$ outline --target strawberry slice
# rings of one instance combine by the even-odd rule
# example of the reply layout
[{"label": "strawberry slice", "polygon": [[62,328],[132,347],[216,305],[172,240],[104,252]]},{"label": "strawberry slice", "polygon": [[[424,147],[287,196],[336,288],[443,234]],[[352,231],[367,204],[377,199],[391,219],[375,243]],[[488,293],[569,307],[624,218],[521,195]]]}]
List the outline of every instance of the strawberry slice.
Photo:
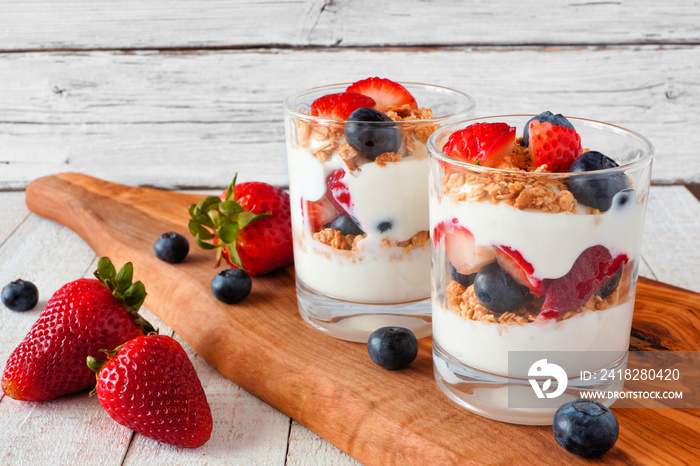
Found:
[{"label": "strawberry slice", "polygon": [[370,97],[354,92],[343,92],[341,93],[329,94],[318,98],[312,103],[310,109],[313,116],[346,120],[353,111],[361,107],[368,107],[373,108],[376,102]]},{"label": "strawberry slice", "polygon": [[562,277],[552,280],[547,289],[545,299],[538,318],[559,318],[567,312],[575,310],[587,302],[591,296],[601,289],[614,274],[619,270],[621,266],[628,262],[628,257],[623,254],[613,258],[607,248],[601,245],[596,245],[585,250],[577,259],[569,272]]},{"label": "strawberry slice", "polygon": [[540,166],[546,164],[550,172],[568,172],[571,165],[583,152],[580,136],[575,129],[557,125],[547,122],[542,122],[535,119],[529,122],[529,148],[531,156],[536,166]]},{"label": "strawberry slice", "polygon": [[468,275],[478,272],[484,266],[495,261],[495,255],[491,248],[486,246],[476,245],[473,234],[465,227],[456,224],[456,218],[450,222],[442,222],[434,228],[433,239],[436,245],[444,236],[446,254],[449,261],[459,274]]},{"label": "strawberry slice", "polygon": [[400,84],[385,78],[372,77],[352,83],[346,90],[349,92],[359,93],[372,98],[376,103],[376,110],[382,112],[386,112],[389,107],[400,107],[408,105],[412,108],[417,109],[417,103],[415,99],[407,89]]},{"label": "strawberry slice", "polygon": [[500,245],[494,248],[494,252],[499,266],[511,276],[515,280],[529,289],[531,293],[537,296],[542,296],[546,289],[548,282],[534,277],[534,266],[525,259],[520,252],[509,247]]},{"label": "strawberry slice", "polygon": [[347,173],[344,169],[337,169],[330,173],[326,180],[327,188],[327,197],[332,205],[340,214],[351,215],[353,206],[349,189],[343,180]]},{"label": "strawberry slice", "polygon": [[483,166],[492,167],[501,159],[514,152],[516,128],[504,123],[476,123],[469,126],[452,134],[442,149],[443,153],[449,157]]},{"label": "strawberry slice", "polygon": [[322,198],[316,201],[301,200],[302,206],[302,215],[306,217],[307,221],[310,226],[312,232],[316,232],[322,230],[329,223],[339,216],[338,211],[333,206],[329,200],[325,198]]}]

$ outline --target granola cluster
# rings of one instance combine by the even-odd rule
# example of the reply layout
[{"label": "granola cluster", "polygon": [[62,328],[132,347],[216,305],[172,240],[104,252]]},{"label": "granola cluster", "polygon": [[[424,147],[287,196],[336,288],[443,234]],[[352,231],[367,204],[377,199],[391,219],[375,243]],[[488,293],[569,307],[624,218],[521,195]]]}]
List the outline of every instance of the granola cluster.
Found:
[{"label": "granola cluster", "polygon": [[[315,240],[327,245],[335,249],[340,250],[358,252],[357,244],[361,240],[366,237],[366,234],[358,235],[344,235],[338,230],[331,228],[324,228],[323,230],[313,233],[312,236]],[[410,252],[411,250],[423,247],[429,239],[429,231],[420,231],[407,240],[398,242],[393,242],[384,237],[382,240],[382,246],[403,248],[404,252]]]},{"label": "granola cluster", "polygon": [[[578,203],[564,183],[556,180],[542,180],[525,172],[521,173],[499,173],[494,175],[470,172],[472,173],[453,173],[445,176],[442,181],[444,192],[458,202],[468,201],[475,202],[487,200],[494,204],[502,202],[519,209],[535,209],[548,213],[571,212],[577,212]],[[541,173],[545,169],[537,169],[534,173]]]},{"label": "granola cluster", "polygon": [[[455,280],[449,282],[446,288],[448,307],[462,317],[471,320],[492,323],[510,324],[514,323],[523,324],[534,322],[541,308],[542,299],[529,295],[524,305],[512,312],[507,312],[500,314],[493,312],[481,304],[475,294],[474,284],[466,288]],[[575,310],[566,312],[559,320],[565,320],[585,311],[598,311],[606,309],[617,303],[620,295],[619,289],[617,289],[605,298],[595,295],[590,298],[584,305]]]}]

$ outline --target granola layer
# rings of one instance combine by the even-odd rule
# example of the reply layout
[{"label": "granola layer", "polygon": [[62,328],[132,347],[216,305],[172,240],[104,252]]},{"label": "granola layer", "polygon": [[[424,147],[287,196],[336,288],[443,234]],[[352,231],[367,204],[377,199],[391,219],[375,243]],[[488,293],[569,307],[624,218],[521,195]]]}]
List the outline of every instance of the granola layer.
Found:
[{"label": "granola layer", "polygon": [[[457,281],[451,280],[446,288],[448,308],[465,319],[490,323],[511,324],[524,324],[534,322],[540,311],[543,298],[537,298],[529,294],[524,305],[514,311],[500,314],[492,311],[482,305],[476,296],[473,284],[466,288]],[[619,287],[605,298],[594,295],[582,306],[572,311],[566,312],[559,320],[565,320],[586,311],[598,311],[607,309],[612,306],[618,304],[619,295]]]}]

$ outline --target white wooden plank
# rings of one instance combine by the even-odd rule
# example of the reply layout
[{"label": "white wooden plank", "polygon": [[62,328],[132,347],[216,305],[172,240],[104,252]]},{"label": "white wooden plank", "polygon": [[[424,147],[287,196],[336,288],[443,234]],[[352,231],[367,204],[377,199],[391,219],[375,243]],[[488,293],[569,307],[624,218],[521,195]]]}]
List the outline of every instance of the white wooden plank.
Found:
[{"label": "white wooden plank", "polygon": [[637,0],[633,2],[562,2],[551,0],[534,3],[515,0],[500,2],[433,0],[397,0],[378,3],[372,0],[316,0],[292,1],[209,0],[205,4],[183,0],[127,0],[116,2],[101,0],[36,0],[28,2],[4,2],[0,16],[0,49],[11,50],[70,48],[139,48],[248,46],[252,45],[331,46],[508,44],[565,44],[696,43],[700,42],[700,5],[697,1],[667,0],[661,6],[656,0]]},{"label": "white wooden plank", "polygon": [[0,173],[0,188],[22,188],[36,176],[63,171],[79,171],[126,184],[146,184],[169,188],[226,185],[236,170],[243,180],[255,178],[282,186],[288,184],[282,118],[282,101],[287,95],[306,87],[379,75],[397,80],[431,82],[471,93],[477,102],[477,114],[534,113],[546,110],[611,122],[641,132],[655,144],[658,156],[652,173],[655,182],[700,182],[700,160],[696,153],[700,143],[700,132],[688,130],[700,126],[700,47],[640,47],[603,48],[585,47],[546,48],[458,48],[447,50],[318,51],[267,50],[202,52],[188,54],[144,52],[125,54],[111,52],[0,54],[0,148],[0,163],[6,162]]},{"label": "white wooden plank", "polygon": [[305,427],[295,421],[292,421],[289,443],[289,451],[287,457],[287,466],[353,466],[360,465],[360,463]]},{"label": "white wooden plank", "polygon": [[651,191],[646,215],[642,248],[642,254],[646,263],[652,271],[657,280],[700,293],[700,222],[700,203],[686,188],[679,186],[670,187],[654,187]]}]

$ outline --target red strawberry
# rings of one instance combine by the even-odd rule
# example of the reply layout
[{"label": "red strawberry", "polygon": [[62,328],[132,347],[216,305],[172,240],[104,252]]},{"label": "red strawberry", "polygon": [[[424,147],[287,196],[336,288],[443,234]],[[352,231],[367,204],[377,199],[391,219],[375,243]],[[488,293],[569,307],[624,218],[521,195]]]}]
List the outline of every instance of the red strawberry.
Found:
[{"label": "red strawberry", "polygon": [[486,246],[476,246],[473,234],[466,228],[460,225],[456,225],[455,219],[450,223],[446,222],[442,222],[435,227],[433,236],[436,246],[444,236],[445,251],[449,261],[459,274],[467,275],[478,272],[482,267],[494,261],[495,257],[491,248]]},{"label": "red strawberry", "polygon": [[329,200],[325,198],[322,198],[317,201],[307,201],[302,199],[302,211],[307,220],[312,232],[316,232],[321,230],[329,223],[338,217],[339,213],[333,206]]},{"label": "red strawberry", "polygon": [[476,123],[452,134],[442,149],[443,154],[456,159],[492,168],[500,159],[514,152],[516,128],[504,123]]},{"label": "red strawberry", "polygon": [[400,84],[385,78],[372,77],[355,82],[346,89],[349,92],[359,93],[372,98],[376,103],[375,109],[381,112],[386,112],[389,107],[401,107],[408,104],[411,108],[417,109],[417,104],[415,99],[407,89]]},{"label": "red strawberry", "polygon": [[85,359],[88,355],[97,356],[100,349],[115,346],[154,330],[152,326],[137,313],[147,294],[141,281],[132,284],[133,266],[129,263],[125,264],[118,274],[109,259],[103,258],[98,262],[97,279],[78,279],[63,286],[50,298],[38,319],[24,339],[8,359],[2,378],[2,389],[9,397],[24,401],[38,401],[51,399],[63,395],[92,388],[95,383],[94,375],[85,365]]},{"label": "red strawberry", "polygon": [[363,107],[367,107],[374,108],[375,102],[371,97],[353,92],[343,92],[341,93],[331,94],[320,97],[311,104],[311,115],[316,116],[346,120],[351,113],[358,108]]},{"label": "red strawberry", "polygon": [[330,173],[326,180],[327,188],[327,198],[336,210],[342,214],[351,215],[353,206],[349,189],[343,180],[347,173],[344,169],[337,169]]},{"label": "red strawberry", "polygon": [[538,317],[545,318],[558,318],[567,312],[575,310],[584,304],[599,290],[605,285],[609,278],[613,275],[629,260],[625,254],[613,258],[607,248],[601,245],[596,245],[585,250],[577,259],[569,272],[562,277],[551,280],[546,292],[546,297]]},{"label": "red strawberry", "polygon": [[542,122],[535,119],[529,122],[529,147],[532,158],[536,166],[540,166],[546,164],[550,172],[568,172],[570,166],[583,152],[581,143],[581,139],[575,129],[567,128],[563,126],[553,125],[549,122]]},{"label": "red strawberry", "polygon": [[168,444],[189,448],[199,447],[209,440],[213,425],[210,407],[194,367],[180,344],[171,337],[164,335],[147,335],[129,341],[113,351],[104,351],[109,359],[104,361],[88,357],[88,366],[97,373],[97,383],[95,390],[99,401],[111,418],[118,423],[143,435]]},{"label": "red strawberry", "polygon": [[230,266],[245,270],[251,275],[259,275],[293,263],[290,205],[289,195],[280,189],[268,184],[260,182],[243,183],[237,186],[235,177],[230,186],[218,197],[210,196],[189,207],[191,219],[188,225],[198,245],[205,249],[217,249],[217,266],[223,257]]},{"label": "red strawberry", "polygon": [[534,267],[526,260],[525,260],[520,252],[507,246],[496,246],[494,250],[498,264],[505,271],[514,279],[519,283],[529,288],[530,292],[536,296],[542,296],[546,289],[548,281],[543,280],[533,277]]}]

